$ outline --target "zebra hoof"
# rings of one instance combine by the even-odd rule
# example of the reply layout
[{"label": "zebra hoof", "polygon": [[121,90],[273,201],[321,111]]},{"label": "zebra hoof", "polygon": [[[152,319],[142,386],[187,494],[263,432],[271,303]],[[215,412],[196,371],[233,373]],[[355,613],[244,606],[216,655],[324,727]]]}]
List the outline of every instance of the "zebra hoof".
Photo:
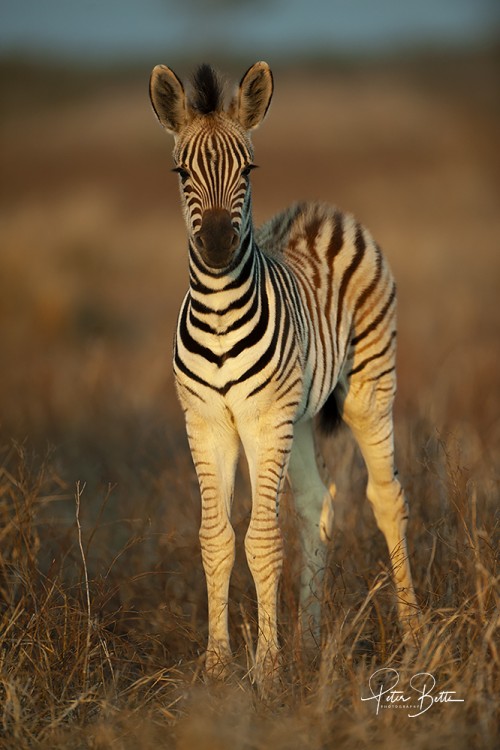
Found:
[{"label": "zebra hoof", "polygon": [[232,655],[230,651],[225,649],[208,649],[205,658],[205,673],[208,679],[213,680],[226,680],[231,677],[233,671],[231,666],[232,664]]},{"label": "zebra hoof", "polygon": [[400,618],[400,622],[403,635],[403,642],[407,650],[419,649],[424,635],[424,629],[422,615],[419,608],[415,607]]},{"label": "zebra hoof", "polygon": [[278,694],[281,684],[280,677],[281,669],[279,652],[269,649],[261,657],[257,656],[253,672],[253,681],[256,683],[259,695],[264,700],[269,700],[273,698]]}]

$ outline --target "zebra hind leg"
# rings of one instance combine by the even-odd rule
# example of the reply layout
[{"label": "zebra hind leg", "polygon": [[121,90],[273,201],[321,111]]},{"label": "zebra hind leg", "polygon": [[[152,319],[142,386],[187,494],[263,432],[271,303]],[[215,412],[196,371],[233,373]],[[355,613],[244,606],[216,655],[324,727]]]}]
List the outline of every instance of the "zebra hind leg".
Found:
[{"label": "zebra hind leg", "polygon": [[335,485],[327,481],[328,489],[320,475],[314,437],[312,420],[295,425],[294,439],[289,467],[289,478],[293,493],[295,505],[300,519],[300,530],[303,560],[302,565],[300,587],[300,624],[304,644],[306,648],[319,646],[320,636],[321,606],[323,596],[323,578],[326,561],[326,545],[332,536],[333,518],[334,513],[332,501],[335,493]]},{"label": "zebra hind leg", "polygon": [[384,535],[390,555],[393,578],[397,596],[398,616],[404,632],[411,640],[415,640],[420,624],[420,613],[415,596],[408,554],[406,534],[408,518],[408,503],[398,478],[394,462],[393,425],[392,408],[395,391],[395,375],[391,372],[384,375],[351,382],[348,388],[343,390],[342,417],[351,429],[360,449],[367,467],[368,475],[367,496],[372,506],[377,524]]}]

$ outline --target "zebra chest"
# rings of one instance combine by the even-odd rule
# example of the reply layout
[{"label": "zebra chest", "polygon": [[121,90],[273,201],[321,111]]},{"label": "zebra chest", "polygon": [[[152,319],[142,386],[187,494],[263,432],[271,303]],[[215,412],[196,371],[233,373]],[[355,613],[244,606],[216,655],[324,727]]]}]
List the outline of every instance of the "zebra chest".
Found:
[{"label": "zebra chest", "polygon": [[240,332],[231,332],[224,334],[208,334],[202,330],[187,330],[179,326],[177,333],[175,345],[174,367],[177,381],[186,384],[190,381],[224,395],[231,388],[259,376],[259,369],[257,365],[263,353],[269,346],[266,335],[256,340],[249,334],[245,335]]},{"label": "zebra chest", "polygon": [[199,339],[200,349],[196,347],[185,352],[186,361],[197,371],[206,373],[212,383],[220,385],[230,379],[238,378],[247,369],[258,354],[255,348],[249,347],[244,338],[233,334],[225,335],[201,335]]},{"label": "zebra chest", "polygon": [[266,297],[251,315],[239,307],[234,312],[234,319],[228,314],[218,321],[214,315],[195,310],[191,313],[188,299],[180,313],[174,352],[174,371],[179,394],[186,408],[205,408],[220,398],[233,413],[238,413],[249,405],[256,411],[267,410],[276,399],[277,390],[284,387],[283,379],[291,379],[293,389],[301,388],[301,373],[293,372],[299,361],[296,349],[296,344],[291,325],[287,325],[283,314],[278,321],[274,314],[270,314],[268,301]]}]

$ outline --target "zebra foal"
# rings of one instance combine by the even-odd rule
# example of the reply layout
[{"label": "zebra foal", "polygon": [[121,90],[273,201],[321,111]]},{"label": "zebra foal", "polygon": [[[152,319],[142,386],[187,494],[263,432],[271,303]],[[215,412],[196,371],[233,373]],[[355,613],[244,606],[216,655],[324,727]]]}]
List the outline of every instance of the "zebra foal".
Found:
[{"label": "zebra foal", "polygon": [[161,125],[175,137],[174,158],[189,241],[189,289],[181,306],[174,346],[174,375],[201,492],[202,518],[199,533],[208,592],[209,632],[205,670],[214,677],[222,673],[231,658],[227,614],[229,580],[235,557],[234,534],[230,519],[236,463],[241,441],[248,463],[252,489],[252,512],[245,540],[247,560],[255,582],[258,604],[258,641],[255,660],[256,679],[262,686],[275,678],[277,666],[277,592],[282,562],[282,544],[277,517],[280,494],[288,476],[302,523],[303,568],[300,587],[301,620],[305,637],[317,638],[326,541],[332,537],[334,485],[326,487],[318,471],[313,430],[314,416],[328,430],[337,412],[352,429],[368,469],[367,495],[390,552],[400,620],[408,631],[416,627],[418,613],[409,566],[406,541],[407,503],[394,466],[392,407],[395,391],[395,284],[386,260],[370,235],[352,216],[316,202],[296,204],[255,231],[252,221],[250,173],[254,166],[250,132],[263,121],[273,94],[273,77],[267,64],[259,61],[246,72],[232,101],[225,107],[221,83],[212,68],[203,64],[195,74],[189,97],[174,72],[162,64],[153,69],[150,84],[151,102]]}]

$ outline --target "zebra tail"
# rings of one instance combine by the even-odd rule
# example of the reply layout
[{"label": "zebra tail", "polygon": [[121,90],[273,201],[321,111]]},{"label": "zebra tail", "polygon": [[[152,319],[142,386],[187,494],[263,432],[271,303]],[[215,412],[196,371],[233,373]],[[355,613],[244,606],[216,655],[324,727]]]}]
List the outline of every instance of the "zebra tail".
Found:
[{"label": "zebra tail", "polygon": [[342,418],[336,399],[334,390],[329,396],[318,414],[318,427],[322,434],[327,437],[333,435],[339,429],[342,424]]}]

